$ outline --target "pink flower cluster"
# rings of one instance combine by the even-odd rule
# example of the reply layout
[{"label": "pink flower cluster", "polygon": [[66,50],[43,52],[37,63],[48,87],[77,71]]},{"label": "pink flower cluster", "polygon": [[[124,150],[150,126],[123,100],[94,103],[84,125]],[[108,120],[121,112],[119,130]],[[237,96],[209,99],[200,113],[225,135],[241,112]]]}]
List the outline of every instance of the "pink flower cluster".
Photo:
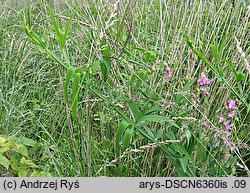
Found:
[{"label": "pink flower cluster", "polygon": [[231,119],[233,119],[237,110],[236,101],[232,100],[230,102],[226,104],[225,109],[226,110],[224,114],[220,117],[219,118],[219,123],[222,124],[222,127],[217,130],[214,135],[214,142],[215,142],[214,146],[217,147],[220,145],[220,139],[222,139],[223,143],[226,147],[227,149],[231,150],[235,150],[236,146],[236,144],[231,143],[230,137],[233,129],[234,124],[229,120],[226,118],[228,117]]},{"label": "pink flower cluster", "polygon": [[168,81],[173,75],[173,69],[169,67],[170,68],[167,68],[168,73],[167,74],[165,77],[166,81]]},{"label": "pink flower cluster", "polygon": [[228,113],[228,117],[230,118],[234,118],[235,112],[236,114],[236,108],[237,110],[236,105],[236,101],[232,100],[231,100],[228,105],[226,105],[225,109],[231,111]]},{"label": "pink flower cluster", "polygon": [[210,96],[209,89],[209,85],[210,85],[212,81],[208,78],[207,78],[205,74],[201,74],[203,75],[198,79],[198,82],[200,86],[199,91],[203,93],[207,96],[209,97]]}]

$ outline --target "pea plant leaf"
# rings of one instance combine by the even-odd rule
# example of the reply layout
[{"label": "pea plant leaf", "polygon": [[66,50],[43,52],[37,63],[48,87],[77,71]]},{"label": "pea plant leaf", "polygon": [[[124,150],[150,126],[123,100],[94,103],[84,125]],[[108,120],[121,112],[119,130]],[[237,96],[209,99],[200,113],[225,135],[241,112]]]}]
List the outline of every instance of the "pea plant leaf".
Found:
[{"label": "pea plant leaf", "polygon": [[132,130],[128,128],[129,129],[126,129],[123,139],[123,151],[125,151],[128,147],[130,145],[131,137],[132,139],[133,131]]},{"label": "pea plant leaf", "polygon": [[9,160],[5,157],[6,156],[0,155],[0,165],[4,166],[8,171],[8,169],[10,164]]},{"label": "pea plant leaf", "polygon": [[76,121],[76,112],[77,110],[78,98],[79,84],[81,76],[81,73],[76,73],[74,77],[72,92],[72,116],[74,121]]},{"label": "pea plant leaf", "polygon": [[69,89],[70,81],[72,76],[74,75],[75,69],[74,67],[70,66],[67,70],[66,74],[66,78],[64,86],[64,94],[66,102],[67,103],[68,103],[69,95],[68,91]]},{"label": "pea plant leaf", "polygon": [[115,138],[116,146],[116,156],[118,157],[120,153],[120,146],[121,138],[124,132],[130,125],[130,123],[125,120],[123,120],[120,124],[119,122],[118,128],[116,134],[116,140]]}]

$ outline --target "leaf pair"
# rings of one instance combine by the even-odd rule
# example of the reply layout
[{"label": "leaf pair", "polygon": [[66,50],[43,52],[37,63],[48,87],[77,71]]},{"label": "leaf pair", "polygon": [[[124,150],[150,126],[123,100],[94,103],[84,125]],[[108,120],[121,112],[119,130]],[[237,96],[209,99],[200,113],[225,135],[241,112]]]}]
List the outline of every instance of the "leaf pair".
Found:
[{"label": "leaf pair", "polygon": [[115,138],[116,144],[116,156],[119,157],[120,153],[120,142],[123,135],[123,151],[127,149],[129,145],[133,134],[133,130],[130,128],[132,125],[126,121],[124,120],[118,125],[118,129],[116,133],[116,140]]},{"label": "leaf pair", "polygon": [[51,20],[55,31],[56,33],[57,38],[61,48],[64,49],[65,49],[66,45],[66,42],[70,27],[72,21],[75,14],[76,14],[76,10],[74,10],[74,11],[71,15],[66,25],[64,32],[62,32],[61,28],[59,26],[57,20],[56,22],[56,17],[53,11],[49,5],[48,7],[49,11]]}]

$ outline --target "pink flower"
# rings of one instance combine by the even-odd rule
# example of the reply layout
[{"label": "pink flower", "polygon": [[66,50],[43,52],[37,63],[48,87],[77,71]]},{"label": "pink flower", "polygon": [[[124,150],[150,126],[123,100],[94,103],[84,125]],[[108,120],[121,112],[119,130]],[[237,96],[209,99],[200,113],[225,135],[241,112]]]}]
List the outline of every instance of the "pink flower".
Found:
[{"label": "pink flower", "polygon": [[224,121],[224,117],[222,116],[220,117],[219,118],[219,123],[223,122]]},{"label": "pink flower", "polygon": [[167,68],[168,73],[165,77],[166,81],[167,81],[172,77],[173,73],[173,72],[172,68]]},{"label": "pink flower", "polygon": [[236,144],[232,144],[231,149],[231,150],[235,150],[236,148]]},{"label": "pink flower", "polygon": [[236,101],[232,100],[229,102],[228,108],[231,109],[236,110]]},{"label": "pink flower", "polygon": [[224,125],[225,127],[228,132],[232,131],[233,127],[233,124],[228,124],[231,123],[227,120],[228,121],[225,121]]},{"label": "pink flower", "polygon": [[212,81],[209,79],[203,74],[201,78],[198,79],[198,81],[200,84],[200,86],[202,86],[211,84]]},{"label": "pink flower", "polygon": [[235,111],[231,111],[228,115],[229,118],[233,118],[235,114],[236,111],[234,110]]},{"label": "pink flower", "polygon": [[219,146],[219,142],[216,142],[214,145],[214,147],[218,147]]},{"label": "pink flower", "polygon": [[202,92],[209,97],[210,95],[209,91],[208,93],[208,88],[202,88],[204,87],[200,88],[200,92]]}]

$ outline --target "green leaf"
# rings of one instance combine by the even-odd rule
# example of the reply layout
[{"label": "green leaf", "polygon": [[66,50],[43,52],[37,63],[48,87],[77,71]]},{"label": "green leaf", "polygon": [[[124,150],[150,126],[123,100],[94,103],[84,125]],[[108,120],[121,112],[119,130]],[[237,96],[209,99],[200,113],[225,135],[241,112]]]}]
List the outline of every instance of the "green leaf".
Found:
[{"label": "green leaf", "polygon": [[0,150],[0,155],[10,150],[9,145],[8,147],[5,143],[4,145],[1,145]]},{"label": "green leaf", "polygon": [[135,122],[136,122],[142,117],[141,113],[138,108],[138,104],[137,106],[136,104],[132,102],[128,102],[128,105],[131,112],[133,116]]},{"label": "green leaf", "polygon": [[78,96],[79,84],[81,76],[81,74],[80,73],[76,73],[74,77],[72,92],[72,116],[74,121],[76,121],[76,115],[78,100]]},{"label": "green leaf", "polygon": [[128,128],[125,132],[123,139],[123,151],[125,151],[128,147],[130,144],[130,142],[133,132],[132,130]]},{"label": "green leaf", "polygon": [[154,134],[148,126],[144,126],[144,128],[148,136],[150,136],[150,139],[154,139],[155,141],[156,136],[155,138]]},{"label": "green leaf", "polygon": [[28,150],[26,146],[22,145],[18,145],[18,148],[14,150],[18,153],[19,153],[24,156],[26,157],[30,156],[28,154]]},{"label": "green leaf", "polygon": [[29,168],[38,168],[38,166],[31,161],[33,160],[28,160],[24,158],[26,157],[22,157],[20,163],[21,161],[21,164]]},{"label": "green leaf", "polygon": [[239,82],[244,82],[246,78],[246,74],[239,72],[238,73],[236,77],[236,81]]},{"label": "green leaf", "polygon": [[105,81],[107,80],[109,73],[111,69],[111,65],[112,61],[110,57],[111,57],[109,46],[106,44],[106,40],[104,38],[102,41],[101,55],[102,53],[101,68],[104,80]]},{"label": "green leaf", "polygon": [[22,170],[24,169],[18,171],[18,177],[27,177],[28,175],[28,171],[26,170]]},{"label": "green leaf", "polygon": [[102,74],[105,82],[107,80],[108,76],[108,70],[106,65],[104,61],[102,60],[100,64],[102,73]]},{"label": "green leaf", "polygon": [[4,144],[6,142],[6,138],[0,137],[0,145]]},{"label": "green leaf", "polygon": [[70,18],[67,23],[66,26],[65,31],[62,37],[63,48],[65,48],[65,46],[66,42],[70,27],[72,21],[75,14],[76,14],[76,10],[74,10],[70,17]]},{"label": "green leaf", "polygon": [[190,154],[191,156],[192,152],[196,146],[197,142],[196,144],[197,140],[196,139],[192,134],[191,137],[189,139],[189,144],[186,148],[189,154]]},{"label": "green leaf", "polygon": [[210,44],[211,51],[214,59],[214,63],[217,64],[219,60],[220,57],[216,46],[214,44]]},{"label": "green leaf", "polygon": [[192,160],[190,155],[182,145],[177,143],[174,143],[173,145],[176,151],[177,151],[181,154],[184,154],[187,158],[188,160]]},{"label": "green leaf", "polygon": [[163,135],[163,128],[159,128],[157,131],[156,135],[156,139],[160,139]]},{"label": "green leaf", "polygon": [[198,149],[199,159],[203,162],[205,162],[207,160],[206,149],[206,144],[205,140],[201,140],[198,144]]},{"label": "green leaf", "polygon": [[147,133],[141,129],[138,129],[139,132],[142,136],[150,141],[154,141],[155,140],[154,135],[152,136]]},{"label": "green leaf", "polygon": [[121,137],[126,129],[127,129],[130,124],[131,123],[126,122],[128,121],[123,120],[120,124],[119,122],[117,133],[116,131],[116,140],[115,138],[116,144],[116,156],[118,157],[120,153],[120,143]]},{"label": "green leaf", "polygon": [[163,110],[163,108],[159,107],[153,107],[149,109],[148,109],[143,112],[144,115],[148,115],[153,113],[158,112]]},{"label": "green leaf", "polygon": [[69,67],[68,68],[66,74],[66,78],[64,86],[64,94],[66,102],[68,103],[69,94],[68,93],[69,86],[71,77],[72,77],[75,71],[75,68],[71,66]]},{"label": "green leaf", "polygon": [[185,131],[186,139],[186,145],[188,148],[190,141],[190,139],[192,135],[190,131],[188,130],[190,129],[186,129]]},{"label": "green leaf", "polygon": [[61,30],[60,29],[56,20],[55,13],[54,15],[53,11],[49,5],[48,6],[50,16],[54,29],[56,33],[57,38],[62,49],[64,49],[65,45],[63,41],[63,35]]},{"label": "green leaf", "polygon": [[8,143],[9,142],[19,143],[20,139],[16,137],[12,136],[9,136],[7,139]]},{"label": "green leaf", "polygon": [[160,115],[148,115],[144,116],[136,122],[139,124],[142,124],[146,122],[156,122],[161,121],[165,119],[165,117]]},{"label": "green leaf", "polygon": [[95,75],[100,67],[101,67],[100,61],[98,60],[97,60],[92,64],[91,69],[91,74]]},{"label": "green leaf", "polygon": [[4,156],[0,155],[0,165],[4,166],[4,167],[8,170],[10,163],[8,159]]},{"label": "green leaf", "polygon": [[23,136],[20,140],[20,143],[24,145],[33,147],[34,146],[38,143],[37,142],[31,139],[24,137]]},{"label": "green leaf", "polygon": [[180,163],[184,173],[188,172],[187,171],[187,160],[186,156],[183,156],[185,157],[179,158]]}]

